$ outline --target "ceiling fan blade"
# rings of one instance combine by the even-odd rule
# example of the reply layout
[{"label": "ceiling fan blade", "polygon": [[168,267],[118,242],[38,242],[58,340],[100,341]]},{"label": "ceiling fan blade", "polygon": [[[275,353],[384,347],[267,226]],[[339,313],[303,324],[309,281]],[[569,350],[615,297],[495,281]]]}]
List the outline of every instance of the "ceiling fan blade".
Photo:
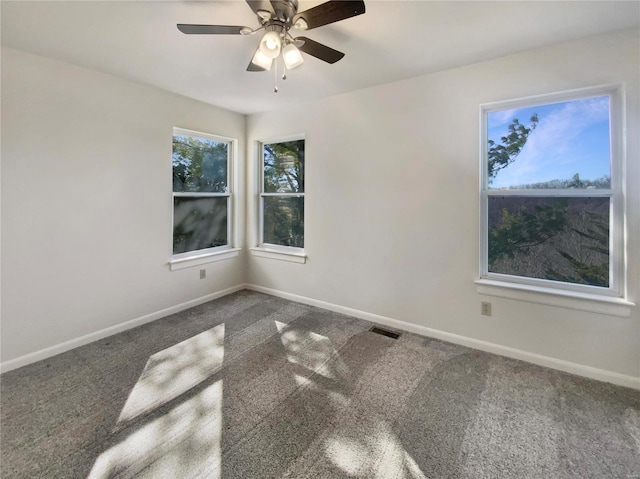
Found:
[{"label": "ceiling fan blade", "polygon": [[332,64],[343,58],[345,54],[339,51],[333,49],[323,44],[314,41],[305,37],[295,37],[296,42],[300,40],[305,43],[300,46],[298,46],[299,50],[326,62]]},{"label": "ceiling fan blade", "polygon": [[242,30],[253,30],[249,27],[241,26],[219,25],[205,25],[183,24],[177,24],[177,28],[184,34],[241,34]]},{"label": "ceiling fan blade", "polygon": [[258,14],[259,9],[260,10],[269,12],[273,12],[270,1],[268,0],[245,0],[254,13]]},{"label": "ceiling fan blade", "polygon": [[[365,13],[365,5],[363,0],[329,0],[329,1],[295,15],[293,21],[294,26],[298,23],[299,28],[308,30],[346,19]],[[306,28],[303,27],[306,22]],[[297,22],[302,20],[305,22]]]}]

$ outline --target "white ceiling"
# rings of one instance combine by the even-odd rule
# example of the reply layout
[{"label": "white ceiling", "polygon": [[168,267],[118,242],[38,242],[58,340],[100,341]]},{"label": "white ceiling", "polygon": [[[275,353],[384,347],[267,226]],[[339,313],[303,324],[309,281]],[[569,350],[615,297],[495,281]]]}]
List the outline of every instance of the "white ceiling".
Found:
[{"label": "white ceiling", "polygon": [[[50,57],[159,87],[189,97],[243,113],[251,113],[275,109],[284,104],[311,100],[489,59],[524,50],[605,32],[640,27],[640,1],[531,1],[523,2],[366,0],[366,14],[300,34],[347,53],[345,58],[332,66],[307,55],[302,66],[290,72],[286,81],[280,81],[279,93],[273,93],[274,72],[247,72],[246,68],[261,36],[218,35],[188,36],[177,31],[176,23],[219,24],[258,26],[257,18],[243,0],[205,2],[161,1],[3,1],[1,5],[2,45]],[[324,2],[300,0],[299,12]]]}]

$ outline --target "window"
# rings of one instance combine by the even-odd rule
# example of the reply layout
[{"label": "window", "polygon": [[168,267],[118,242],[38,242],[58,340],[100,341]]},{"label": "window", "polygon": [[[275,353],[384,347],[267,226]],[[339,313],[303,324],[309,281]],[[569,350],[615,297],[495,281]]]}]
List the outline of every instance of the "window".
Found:
[{"label": "window", "polygon": [[515,284],[606,296],[622,296],[624,292],[623,229],[621,172],[622,130],[618,121],[621,95],[613,88],[602,88],[574,93],[483,106],[481,213],[481,278]]},{"label": "window", "polygon": [[173,136],[173,152],[172,156],[173,174],[173,259],[179,259],[230,248],[230,238],[231,198],[229,184],[229,178],[233,141],[207,134],[174,128]]},{"label": "window", "polygon": [[260,246],[271,249],[278,249],[292,252],[301,251],[304,246],[304,178],[305,156],[305,139],[298,138],[292,140],[277,142],[261,143],[261,159],[260,220]]}]

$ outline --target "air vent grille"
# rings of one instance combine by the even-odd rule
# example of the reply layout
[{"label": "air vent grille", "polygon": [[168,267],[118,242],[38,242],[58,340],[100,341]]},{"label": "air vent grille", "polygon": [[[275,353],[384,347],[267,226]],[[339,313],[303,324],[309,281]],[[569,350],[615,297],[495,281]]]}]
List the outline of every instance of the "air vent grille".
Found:
[{"label": "air vent grille", "polygon": [[373,326],[369,331],[370,331],[377,334],[383,335],[389,337],[393,339],[398,339],[400,336],[400,334],[378,327]]}]

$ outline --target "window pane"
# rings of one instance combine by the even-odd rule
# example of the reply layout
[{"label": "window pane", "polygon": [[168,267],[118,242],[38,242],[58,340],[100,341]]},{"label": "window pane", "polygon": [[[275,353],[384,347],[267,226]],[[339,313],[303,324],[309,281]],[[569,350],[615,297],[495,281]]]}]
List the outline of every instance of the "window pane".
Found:
[{"label": "window pane", "polygon": [[173,250],[174,254],[226,245],[227,241],[227,197],[205,198],[174,197],[174,217]]},{"label": "window pane", "polygon": [[610,133],[609,96],[590,98],[487,113],[487,123],[488,181],[490,189],[518,188],[529,189],[556,188],[584,188],[589,189],[610,188]]},{"label": "window pane", "polygon": [[264,243],[287,246],[304,248],[304,197],[263,197],[264,205],[264,210],[263,239]]},{"label": "window pane", "polygon": [[263,145],[264,177],[264,192],[273,193],[293,193],[304,192],[304,140],[296,140],[287,142],[266,144]]},{"label": "window pane", "polygon": [[216,141],[208,139],[181,135],[173,135],[173,192],[227,192],[227,171],[229,147],[229,143]]},{"label": "window pane", "polygon": [[488,212],[488,268],[489,272],[605,287],[609,287],[609,249],[610,201],[608,197],[558,197],[554,198],[499,196],[490,196]]}]

